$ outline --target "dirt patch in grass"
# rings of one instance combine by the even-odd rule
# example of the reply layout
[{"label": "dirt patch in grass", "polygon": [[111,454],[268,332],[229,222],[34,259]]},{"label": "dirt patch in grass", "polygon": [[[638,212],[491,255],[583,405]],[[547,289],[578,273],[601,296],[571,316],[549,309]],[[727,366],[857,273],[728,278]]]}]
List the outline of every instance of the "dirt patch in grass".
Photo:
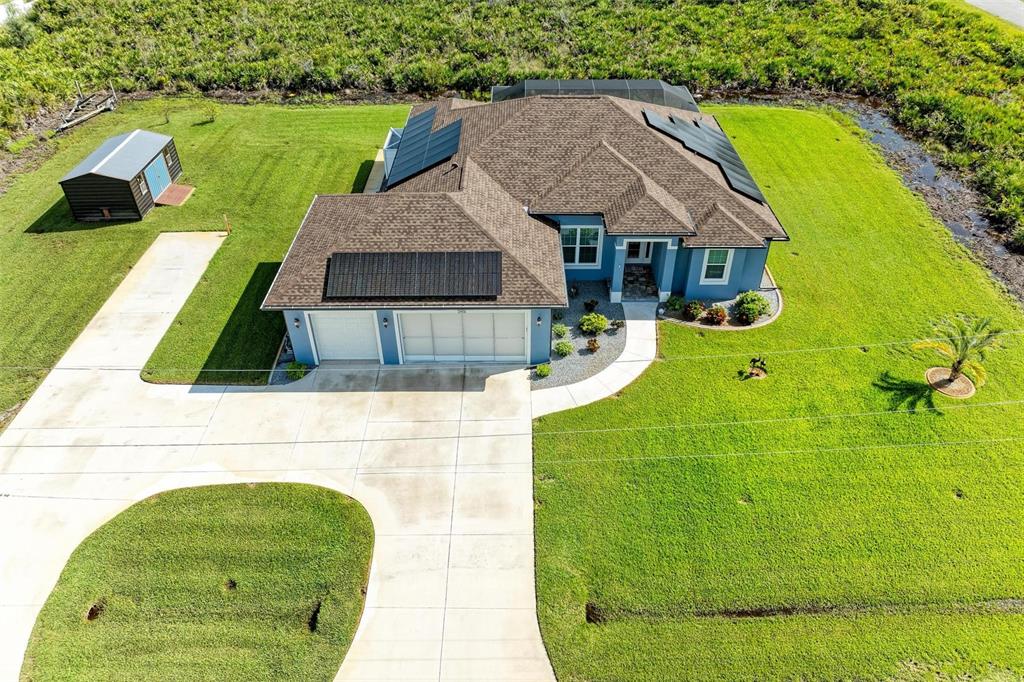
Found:
[{"label": "dirt patch in grass", "polygon": [[225,591],[235,591],[237,588],[237,581],[231,578],[230,578],[225,581],[224,586]]},{"label": "dirt patch in grass", "polygon": [[87,611],[85,617],[87,621],[92,622],[96,620],[104,613],[106,604],[104,599],[100,599],[91,605]]},{"label": "dirt patch in grass", "polygon": [[637,610],[609,609],[591,602],[586,603],[587,623],[602,624],[614,621],[634,620],[660,622],[687,618],[710,619],[718,618],[731,619],[751,619],[830,615],[835,616],[852,616],[878,614],[906,614],[921,613],[944,614],[1003,614],[1024,615],[1024,598],[1013,598],[955,603],[874,604],[870,605],[850,604],[767,605],[741,608],[697,609],[664,607],[648,610]]}]

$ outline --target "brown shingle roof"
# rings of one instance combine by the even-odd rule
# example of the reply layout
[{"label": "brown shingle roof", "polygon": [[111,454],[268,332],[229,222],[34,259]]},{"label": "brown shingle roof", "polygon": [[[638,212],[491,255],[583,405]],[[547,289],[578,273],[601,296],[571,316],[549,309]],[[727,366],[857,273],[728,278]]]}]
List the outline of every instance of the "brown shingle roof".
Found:
[{"label": "brown shingle roof", "polygon": [[[468,106],[463,101],[447,99],[414,107],[413,115],[435,105],[434,130],[462,119],[461,139],[455,156],[378,194],[317,196],[263,304],[268,308],[333,307],[322,298],[327,261],[333,251],[502,251],[502,292],[496,301],[443,301],[447,305],[565,306],[565,279],[557,230],[532,215],[575,213],[602,214],[609,235],[652,234],[680,236],[684,246],[761,247],[766,239],[788,239],[770,207],[731,190],[718,166],[645,124],[643,109],[718,127],[714,117],[610,97],[553,97],[541,96]],[[345,301],[344,307],[381,305],[379,300]],[[438,304],[414,300],[388,303],[405,306]]]},{"label": "brown shingle roof", "polygon": [[[526,251],[536,249],[538,255],[558,252],[558,234],[545,225],[546,235],[532,229],[528,238],[520,238],[514,225],[498,240],[491,233],[501,231],[503,216],[495,214],[481,224],[470,214],[481,215],[489,206],[486,192],[481,192],[466,206],[465,197],[442,193],[422,193],[346,195],[320,195],[315,198],[263,304],[267,309],[354,307],[380,307],[380,299],[324,301],[324,287],[327,264],[331,254],[338,252],[446,251],[502,251],[502,292],[495,300],[444,300],[445,305],[478,306],[564,306],[566,302],[564,274],[560,267],[540,266]],[[439,302],[413,299],[406,301],[388,301],[389,306],[436,306]]]}]

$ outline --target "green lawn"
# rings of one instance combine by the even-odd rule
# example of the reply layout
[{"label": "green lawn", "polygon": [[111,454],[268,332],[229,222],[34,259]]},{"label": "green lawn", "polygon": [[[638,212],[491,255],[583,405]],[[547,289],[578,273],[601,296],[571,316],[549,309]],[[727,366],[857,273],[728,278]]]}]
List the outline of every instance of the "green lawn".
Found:
[{"label": "green lawn", "polygon": [[[763,679],[931,679],[938,674],[1024,676],[1024,616],[1020,605],[999,601],[1024,598],[1024,455],[1022,438],[1023,404],[984,404],[1024,399],[1024,341],[1009,336],[1006,349],[990,357],[990,382],[966,403],[933,396],[922,380],[932,358],[872,344],[926,336],[933,319],[958,311],[992,315],[1007,329],[1024,329],[1024,317],[857,135],[823,113],[759,107],[715,108],[793,239],[773,246],[768,266],[783,289],[786,309],[773,325],[744,332],[703,332],[663,322],[659,327],[661,360],[617,398],[538,420],[534,439],[539,607],[543,634],[560,680]],[[766,353],[770,374],[764,381],[738,381],[737,374],[752,355]],[[785,353],[779,351],[853,345],[851,349]],[[605,622],[586,623],[588,602]],[[868,411],[875,416],[826,417]]]},{"label": "green lawn", "polygon": [[[314,194],[359,189],[390,125],[402,125],[407,109],[403,106],[315,107],[255,105],[245,106],[218,105],[215,120],[208,122],[210,103],[196,100],[157,99],[126,104],[53,142],[57,152],[36,171],[19,176],[0,202],[0,365],[45,368],[52,366],[160,231],[223,230],[225,214],[233,230],[151,360],[145,376],[154,381],[263,382],[265,373],[200,373],[202,369],[269,368],[284,332],[280,315],[259,313],[257,308]],[[160,207],[140,222],[115,225],[77,224],[72,221],[57,181],[105,137],[138,127],[174,135],[184,169],[183,181],[196,185],[196,192],[183,207]],[[46,370],[4,370],[0,386],[0,413],[28,397]]]},{"label": "green lawn", "polygon": [[22,680],[290,680],[332,680],[351,642],[361,612],[373,541],[373,529],[368,515],[359,503],[328,489],[298,484],[247,484],[178,489],[140,501],[93,533],[75,550],[37,620],[22,671]]}]

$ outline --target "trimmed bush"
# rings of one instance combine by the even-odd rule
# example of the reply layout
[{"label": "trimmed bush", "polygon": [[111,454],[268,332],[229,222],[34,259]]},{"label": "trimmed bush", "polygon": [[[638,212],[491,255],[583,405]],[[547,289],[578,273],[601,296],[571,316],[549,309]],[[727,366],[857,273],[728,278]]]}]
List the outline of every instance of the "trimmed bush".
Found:
[{"label": "trimmed bush", "polygon": [[578,325],[581,331],[588,334],[596,334],[605,330],[608,326],[608,320],[605,315],[594,312],[585,314],[581,317]]},{"label": "trimmed bush", "polygon": [[667,310],[678,311],[683,309],[685,303],[683,297],[672,295],[674,296],[670,296],[666,303]]},{"label": "trimmed bush", "polygon": [[765,297],[758,293],[753,291],[748,291],[740,294],[738,297],[734,308],[737,319],[744,324],[751,324],[759,318],[769,313],[771,309],[769,301]]},{"label": "trimmed bush", "polygon": [[292,361],[286,367],[286,374],[288,378],[294,381],[302,378],[307,374],[309,367],[303,363]]},{"label": "trimmed bush", "polygon": [[565,357],[569,355],[574,351],[574,347],[572,343],[568,341],[559,341],[554,346],[554,352],[561,357]]},{"label": "trimmed bush", "polygon": [[683,309],[683,318],[690,321],[698,320],[705,312],[706,308],[702,302],[698,300],[693,300],[688,302]]},{"label": "trimmed bush", "polygon": [[559,323],[552,326],[552,332],[556,338],[565,338],[569,331],[569,328],[566,324]]},{"label": "trimmed bush", "polygon": [[596,353],[600,348],[600,344],[597,338],[592,338],[587,340],[587,347],[590,353]]},{"label": "trimmed bush", "polygon": [[595,299],[590,299],[584,302],[584,307],[587,312],[591,312],[595,311],[598,306],[599,302]]},{"label": "trimmed bush", "polygon": [[551,366],[547,363],[543,363],[545,364],[538,365],[535,370],[536,376],[539,378],[545,378],[549,376],[551,372]]},{"label": "trimmed bush", "polygon": [[716,304],[706,310],[704,317],[705,322],[711,325],[720,326],[724,324],[727,318],[727,311],[723,306]]}]

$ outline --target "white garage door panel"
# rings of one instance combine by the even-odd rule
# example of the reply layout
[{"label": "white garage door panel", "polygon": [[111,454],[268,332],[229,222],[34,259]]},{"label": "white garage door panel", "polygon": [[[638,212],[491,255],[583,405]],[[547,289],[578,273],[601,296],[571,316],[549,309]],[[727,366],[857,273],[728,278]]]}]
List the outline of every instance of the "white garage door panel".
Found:
[{"label": "white garage door panel", "polygon": [[376,335],[376,319],[373,312],[336,312],[310,313],[310,319],[315,343],[320,361],[331,360],[379,360],[379,356]]},{"label": "white garage door panel", "polygon": [[406,362],[491,362],[496,361],[527,362],[526,311],[495,312],[491,311],[439,312],[399,312],[403,357]]}]

